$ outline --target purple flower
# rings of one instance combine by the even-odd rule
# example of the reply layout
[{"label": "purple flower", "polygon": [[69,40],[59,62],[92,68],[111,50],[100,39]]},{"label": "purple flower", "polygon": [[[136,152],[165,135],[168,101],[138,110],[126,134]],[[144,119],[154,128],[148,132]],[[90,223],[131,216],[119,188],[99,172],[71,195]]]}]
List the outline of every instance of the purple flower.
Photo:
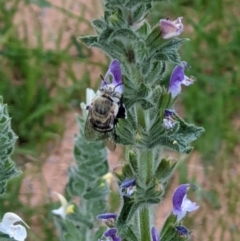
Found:
[{"label": "purple flower", "polygon": [[151,231],[152,241],[160,241],[160,240],[157,229],[154,227],[152,227]]},{"label": "purple flower", "polygon": [[122,196],[125,196],[130,197],[134,192],[136,189],[135,180],[133,177],[132,179],[126,178],[122,183],[120,186],[120,192]]},{"label": "purple flower", "polygon": [[164,128],[168,130],[168,129],[172,129],[176,123],[174,119],[172,118],[175,112],[175,111],[170,109],[166,109],[164,113],[163,124],[162,124]]},{"label": "purple flower", "polygon": [[165,129],[170,130],[168,129],[173,129],[174,125],[176,124],[174,120],[173,119],[165,118],[163,120],[163,124],[162,124]]},{"label": "purple flower", "polygon": [[175,226],[176,229],[179,235],[179,236],[184,237],[188,237],[189,236],[189,232],[187,228],[183,226]]},{"label": "purple flower", "polygon": [[112,219],[116,220],[117,216],[117,214],[113,213],[103,213],[105,214],[101,214],[97,216],[98,217],[96,218],[104,221],[110,219]]},{"label": "purple flower", "polygon": [[117,230],[114,228],[110,228],[112,229],[107,229],[109,230],[105,231],[104,236],[106,237],[110,237],[112,241],[121,241],[121,238],[117,236]]},{"label": "purple flower", "polygon": [[184,28],[184,27],[181,21],[182,19],[182,17],[178,17],[175,21],[172,21],[168,19],[161,19],[159,22],[160,27],[163,39],[167,39],[178,36],[179,35],[183,32]]},{"label": "purple flower", "polygon": [[164,114],[164,118],[170,117],[174,117],[173,116],[175,113],[175,111],[171,109],[165,109]]},{"label": "purple flower", "polygon": [[103,213],[105,214],[101,214],[97,216],[97,219],[104,221],[109,227],[114,227],[116,219],[117,219],[117,214],[113,213]]},{"label": "purple flower", "polygon": [[184,72],[185,68],[188,68],[188,66],[187,62],[183,61],[182,60],[181,65],[176,66],[173,71],[170,78],[169,92],[171,93],[173,99],[174,98],[179,94],[180,94],[181,90],[181,86],[182,84],[186,86],[187,86],[191,85],[194,81],[194,79],[187,77]]},{"label": "purple flower", "polygon": [[193,185],[187,184],[182,184],[176,189],[173,195],[172,201],[173,203],[173,214],[177,216],[177,222],[178,222],[184,218],[187,212],[190,212],[195,210],[199,208],[199,206],[197,206],[195,202],[193,202],[187,198],[187,193],[188,189],[192,186],[194,187]]},{"label": "purple flower", "polygon": [[123,94],[123,89],[122,74],[121,70],[120,63],[117,59],[115,59],[110,63],[109,68],[104,78],[103,78],[101,87],[104,88],[107,86],[108,87],[112,87],[115,91],[121,93],[119,94]]}]

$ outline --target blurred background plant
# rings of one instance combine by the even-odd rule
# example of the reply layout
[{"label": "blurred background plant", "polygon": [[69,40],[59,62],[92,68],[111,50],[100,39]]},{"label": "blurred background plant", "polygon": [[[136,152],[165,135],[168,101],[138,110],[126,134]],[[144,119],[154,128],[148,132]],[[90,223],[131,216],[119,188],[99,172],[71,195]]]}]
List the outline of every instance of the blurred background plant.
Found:
[{"label": "blurred background plant", "polygon": [[[215,1],[199,0],[179,0],[159,3],[163,16],[159,16],[158,5],[153,10],[150,21],[157,23],[160,18],[169,17],[174,20],[179,16],[183,16],[185,30],[182,37],[188,37],[192,40],[182,48],[181,58],[193,66],[188,73],[197,77],[197,81],[187,91],[183,91],[182,97],[178,100],[177,111],[182,113],[188,121],[204,127],[206,131],[200,139],[194,143],[195,150],[184,163],[180,164],[176,182],[194,182],[202,188],[199,197],[201,205],[196,219],[188,218],[188,227],[194,230],[193,241],[212,240],[236,241],[240,240],[239,198],[240,168],[239,164],[240,156],[240,72],[239,68],[240,60],[240,35],[239,22],[240,2],[232,0],[219,0]],[[90,20],[100,13],[95,1],[77,1],[67,0],[51,2],[45,1],[8,0],[0,4],[0,57],[1,61],[0,70],[0,93],[9,107],[13,130],[19,137],[19,145],[15,153],[29,154],[37,156],[33,164],[39,167],[36,172],[40,172],[43,159],[38,156],[40,146],[46,146],[49,139],[60,139],[64,129],[64,113],[68,111],[70,106],[77,106],[84,97],[86,88],[89,84],[91,79],[97,80],[100,73],[104,73],[105,61],[100,61],[98,57],[74,38],[92,31]],[[24,203],[18,198],[24,176],[11,181],[6,195],[0,197],[1,206],[0,215],[9,210],[24,214],[26,222],[36,227],[30,234],[29,240],[33,239],[58,240],[51,222],[52,218],[50,212],[53,204],[41,204],[31,207],[31,194]],[[36,230],[41,230],[41,235],[36,236]],[[40,180],[44,185],[44,177],[40,176]],[[96,72],[96,77],[90,74]],[[49,192],[43,188],[42,192]],[[50,197],[47,202],[51,201]]]},{"label": "blurred background plant", "polygon": [[[74,104],[79,102],[84,95],[84,91],[90,80],[89,73],[86,71],[77,72],[74,65],[78,64],[78,70],[84,65],[89,64],[92,52],[83,45],[77,42],[75,34],[80,31],[80,24],[86,28],[85,32],[90,31],[90,24],[84,15],[86,8],[83,4],[72,1],[57,1],[63,3],[59,6],[47,1],[13,0],[0,3],[0,19],[1,23],[0,28],[0,54],[1,62],[0,71],[1,77],[0,92],[9,106],[10,115],[14,116],[12,123],[12,127],[19,136],[18,143],[21,148],[21,153],[25,149],[33,153],[39,149],[39,145],[50,139],[54,139],[62,133],[63,129],[63,124],[61,121],[60,113],[64,112],[70,103]],[[58,28],[53,31],[51,23],[45,19],[52,19],[48,15],[54,13],[57,15],[53,20]],[[61,15],[61,25],[55,23],[59,20],[59,15]],[[75,13],[79,3],[77,15],[70,9],[75,9]],[[95,65],[101,66],[98,62]]]}]

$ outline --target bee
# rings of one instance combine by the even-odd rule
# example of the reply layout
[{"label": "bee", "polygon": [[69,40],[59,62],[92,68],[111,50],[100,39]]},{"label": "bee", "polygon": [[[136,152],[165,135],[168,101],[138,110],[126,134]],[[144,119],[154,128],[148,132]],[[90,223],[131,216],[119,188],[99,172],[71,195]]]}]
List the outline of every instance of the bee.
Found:
[{"label": "bee", "polygon": [[126,111],[123,102],[123,96],[120,90],[119,86],[123,85],[121,77],[121,75],[116,75],[115,72],[118,71],[117,74],[121,73],[120,64],[117,60],[113,60],[108,71],[107,76],[111,74],[113,79],[111,83],[106,82],[106,76],[104,79],[101,75],[102,80],[102,84],[100,88],[94,98],[92,99],[90,104],[86,108],[88,111],[88,115],[85,126],[85,135],[86,139],[90,141],[107,139],[107,147],[112,151],[114,151],[116,146],[114,142],[116,138],[116,124],[118,123],[118,119],[122,118],[126,118]]}]

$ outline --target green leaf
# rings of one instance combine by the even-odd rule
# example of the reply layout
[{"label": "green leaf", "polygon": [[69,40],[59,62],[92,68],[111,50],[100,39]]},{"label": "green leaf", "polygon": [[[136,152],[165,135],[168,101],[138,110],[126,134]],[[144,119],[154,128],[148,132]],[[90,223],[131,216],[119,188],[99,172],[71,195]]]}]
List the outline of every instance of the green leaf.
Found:
[{"label": "green leaf", "polygon": [[126,229],[128,226],[129,221],[130,221],[134,214],[141,204],[140,202],[136,203],[134,203],[134,202],[131,198],[123,196],[123,206],[120,213],[118,218],[117,221],[116,226],[119,233],[119,234],[124,233]]},{"label": "green leaf", "polygon": [[148,14],[152,6],[151,3],[144,4],[138,3],[140,4],[136,4],[132,10],[132,17],[133,23],[135,23],[139,22],[145,18]]},{"label": "green leaf", "polygon": [[141,24],[140,28],[137,29],[137,34],[144,39],[148,36],[151,30],[151,26],[147,23],[149,22],[143,21],[145,22]]},{"label": "green leaf", "polygon": [[145,64],[142,69],[142,72],[144,76],[145,81],[146,85],[148,83],[150,83],[151,85],[155,83],[159,84],[164,78],[166,73],[167,68],[166,65],[167,64],[163,61],[157,61],[153,58],[148,64],[144,63]]},{"label": "green leaf", "polygon": [[[146,45],[147,47],[150,51],[156,47],[161,45],[163,41],[162,36],[161,38],[161,33],[159,25],[156,25],[152,30],[151,32],[146,39]],[[150,54],[149,58],[151,56]]]},{"label": "green leaf", "polygon": [[116,40],[121,40],[125,42],[133,41],[137,42],[138,40],[138,38],[136,34],[131,30],[126,28],[127,29],[122,28],[120,29],[119,29],[115,31],[110,35],[109,40],[110,42]]},{"label": "green leaf", "polygon": [[86,36],[84,37],[78,37],[77,39],[80,41],[84,42],[88,47],[92,46],[98,42],[98,36]]},{"label": "green leaf", "polygon": [[172,175],[175,169],[177,162],[176,160],[162,159],[155,173],[156,176],[159,181],[165,183]]},{"label": "green leaf", "polygon": [[112,58],[114,59],[115,58],[119,60],[121,60],[122,56],[122,52],[117,51],[114,45],[102,42],[103,43],[98,43],[96,42],[91,45],[93,47],[99,48],[100,49]]},{"label": "green leaf", "polygon": [[180,64],[181,62],[181,60],[178,50],[182,44],[188,41],[189,41],[189,39],[185,39],[176,38],[169,40],[163,44],[162,45],[160,39],[158,43],[156,42],[153,44],[149,46],[150,50],[149,55],[150,56],[154,55],[154,58],[158,60],[162,60],[169,61],[175,64]]},{"label": "green leaf", "polygon": [[100,19],[96,19],[92,21],[93,26],[98,30],[99,30],[103,31],[106,27],[106,22],[105,24],[104,20]]}]

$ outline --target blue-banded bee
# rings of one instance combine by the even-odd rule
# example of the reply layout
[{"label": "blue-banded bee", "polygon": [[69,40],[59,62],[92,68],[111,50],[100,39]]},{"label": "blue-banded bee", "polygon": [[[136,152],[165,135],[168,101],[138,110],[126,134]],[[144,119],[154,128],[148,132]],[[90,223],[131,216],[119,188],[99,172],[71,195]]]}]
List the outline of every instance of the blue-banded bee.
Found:
[{"label": "blue-banded bee", "polygon": [[[119,118],[126,118],[126,113],[125,108],[123,104],[123,85],[120,64],[118,60],[113,60],[110,65],[107,73],[105,77],[102,77],[102,84],[100,88],[94,98],[92,99],[90,104],[85,108],[89,111],[85,126],[85,136],[87,140],[91,141],[103,139],[107,139],[107,145],[110,150],[114,151],[116,146],[114,140],[116,135],[115,131],[115,127],[117,123]],[[110,83],[109,77],[111,77],[111,81]]]}]

